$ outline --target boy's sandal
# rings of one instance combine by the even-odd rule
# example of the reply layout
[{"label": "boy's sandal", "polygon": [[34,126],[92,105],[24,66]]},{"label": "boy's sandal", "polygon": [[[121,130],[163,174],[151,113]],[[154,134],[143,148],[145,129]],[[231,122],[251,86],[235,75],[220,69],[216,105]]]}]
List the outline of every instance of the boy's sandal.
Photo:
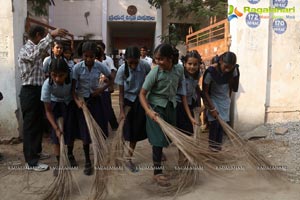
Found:
[{"label": "boy's sandal", "polygon": [[168,178],[163,174],[158,174],[153,176],[153,180],[160,186],[163,187],[167,187],[171,185]]}]

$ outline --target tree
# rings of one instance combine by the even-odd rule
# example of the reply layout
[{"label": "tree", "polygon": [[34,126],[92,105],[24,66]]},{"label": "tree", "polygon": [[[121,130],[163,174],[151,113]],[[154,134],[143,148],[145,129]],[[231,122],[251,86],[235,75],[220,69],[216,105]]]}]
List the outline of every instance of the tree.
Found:
[{"label": "tree", "polygon": [[184,18],[190,15],[197,16],[195,17],[212,16],[216,16],[219,18],[226,18],[227,14],[227,0],[148,0],[149,4],[157,8],[161,7],[163,3],[168,3],[169,7],[172,12],[168,16],[173,17],[180,19]]},{"label": "tree", "polygon": [[54,0],[30,0],[28,1],[32,2],[32,10],[33,10],[35,15],[38,16],[43,16],[48,15],[48,7],[46,6],[51,5],[55,6],[55,4]]}]

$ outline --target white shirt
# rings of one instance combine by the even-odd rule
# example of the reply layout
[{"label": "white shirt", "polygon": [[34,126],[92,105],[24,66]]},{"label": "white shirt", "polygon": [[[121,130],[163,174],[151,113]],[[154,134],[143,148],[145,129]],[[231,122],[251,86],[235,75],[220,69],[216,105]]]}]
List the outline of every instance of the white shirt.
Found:
[{"label": "white shirt", "polygon": [[144,58],[140,57],[142,58],[139,59],[147,61],[151,67],[152,63],[152,58],[151,58],[147,56]]}]

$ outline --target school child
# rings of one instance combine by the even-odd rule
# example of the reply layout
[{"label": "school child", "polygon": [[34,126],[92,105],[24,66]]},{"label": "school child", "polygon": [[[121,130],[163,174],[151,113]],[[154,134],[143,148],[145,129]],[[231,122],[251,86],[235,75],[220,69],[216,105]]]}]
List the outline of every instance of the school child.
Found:
[{"label": "school child", "polygon": [[131,108],[125,120],[123,131],[125,141],[129,141],[131,150],[128,153],[128,159],[126,164],[129,169],[133,172],[137,172],[138,170],[132,162],[131,158],[137,142],[143,140],[147,138],[146,129],[146,119],[145,112],[141,105],[139,100],[138,95],[142,86],[146,76],[151,69],[149,64],[145,61],[140,59],[140,50],[136,47],[128,47],[125,52],[125,62],[118,70],[115,81],[116,84],[119,85],[119,95],[120,115],[120,119],[123,119],[125,116],[124,107],[128,106]]},{"label": "school child", "polygon": [[62,56],[63,52],[63,46],[61,42],[56,40],[57,41],[54,41],[52,45],[51,52],[50,56],[46,57],[43,62],[43,72],[47,75],[45,76],[49,76],[49,71],[52,58],[60,58]]},{"label": "school child", "polygon": [[[199,79],[201,75],[200,69],[201,57],[197,51],[190,51],[192,52],[188,52],[184,59],[184,72],[186,83],[185,88],[186,86],[186,96],[189,109],[193,117],[193,109],[200,106],[200,89],[198,83],[199,83]],[[188,115],[186,114],[184,106],[181,100],[181,95],[176,95],[177,105],[176,110],[177,114],[176,121],[176,126],[188,135],[192,135],[193,131],[193,125],[190,120]],[[183,165],[185,161],[185,156],[180,152],[182,151],[178,150],[179,154],[179,158],[178,162],[179,166]]]},{"label": "school child", "polygon": [[237,60],[236,55],[232,52],[226,52],[220,56],[216,67],[211,66],[206,70],[204,75],[203,82],[204,101],[208,107],[207,115],[209,123],[209,146],[212,151],[219,151],[223,148],[221,148],[224,131],[219,123],[216,119],[218,115],[223,121],[229,122],[229,118],[231,97],[231,91],[238,92],[239,76],[239,70],[235,60]]},{"label": "school child", "polygon": [[[76,106],[73,100],[71,92],[71,82],[70,71],[68,66],[64,58],[59,58],[55,59],[53,58],[51,62],[49,74],[50,75],[48,79],[46,79],[42,87],[41,97],[41,101],[43,101],[47,118],[52,127],[52,131],[51,138],[54,145],[54,153],[57,159],[57,162],[59,162],[60,150],[59,139],[62,134],[66,142],[65,143],[68,147],[68,158],[72,167],[76,167],[77,163],[74,157],[73,152],[74,141],[76,136],[75,135],[78,131],[76,124]],[[57,119],[61,117],[63,118],[64,126],[62,131],[57,123]],[[52,174],[57,177],[58,171],[56,167]]]},{"label": "school child", "polygon": [[[96,121],[103,131],[106,137],[108,134],[108,120],[105,112],[103,106],[100,96],[107,87],[109,87],[111,78],[109,70],[100,62],[95,62],[95,58],[97,51],[97,45],[92,42],[85,42],[82,46],[82,52],[83,60],[74,66],[73,71],[72,90],[72,94],[75,101],[78,107],[77,112],[80,136],[83,141],[83,145],[85,156],[85,164],[84,175],[92,175],[92,167],[90,158],[89,153],[89,145],[91,142],[91,140],[85,119],[83,113],[81,109],[83,102],[78,98],[80,97],[84,98],[86,104],[89,110]],[[109,80],[108,84],[104,84],[100,88],[99,83],[100,74],[103,73]]]},{"label": "school child", "polygon": [[[114,84],[112,84],[111,84],[109,88],[105,90],[105,91],[102,96],[103,102],[104,103],[106,108],[107,108],[107,112],[109,120],[109,123],[113,131],[117,130],[118,126],[118,122],[116,118],[114,110],[112,106],[111,95],[114,91]],[[101,61],[109,70],[111,72],[112,82],[113,83],[116,75],[117,70],[114,64],[114,62],[112,58],[104,53],[105,51],[106,46],[105,45],[103,42],[100,42],[100,46],[102,47],[103,51],[103,60]]]},{"label": "school child", "polygon": [[178,62],[178,58],[174,59],[174,54],[172,46],[168,44],[161,44],[155,49],[154,53],[158,66],[151,70],[147,76],[141,90],[139,97],[146,114],[146,128],[148,139],[152,146],[152,151],[154,166],[154,173],[153,180],[161,186],[169,186],[168,177],[163,174],[161,164],[163,147],[167,147],[169,143],[158,124],[156,122],[158,115],[170,124],[175,125],[176,123],[176,93],[182,95],[182,101],[186,111],[192,124],[196,123],[192,116],[188,107],[186,96],[185,82],[184,71],[181,65],[173,64]]},{"label": "school child", "polygon": [[[192,51],[187,53],[184,60],[185,60],[184,65],[184,71],[186,86],[185,84],[186,90],[186,96],[189,109],[193,116],[193,110],[194,108],[199,106],[200,104],[199,99],[200,95],[199,84],[198,86],[199,79],[201,75],[200,68],[201,58],[198,52],[196,51]],[[177,117],[176,123],[177,127],[183,130],[190,136],[193,132],[193,125],[190,120],[188,116],[185,112],[184,106],[181,99],[181,95],[177,95],[176,98],[177,102],[177,106],[176,109],[178,114]]]},{"label": "school child", "polygon": [[73,59],[73,54],[72,50],[70,46],[64,46],[63,49],[63,56],[65,59],[68,65],[70,70],[72,70],[75,64],[74,60]]}]

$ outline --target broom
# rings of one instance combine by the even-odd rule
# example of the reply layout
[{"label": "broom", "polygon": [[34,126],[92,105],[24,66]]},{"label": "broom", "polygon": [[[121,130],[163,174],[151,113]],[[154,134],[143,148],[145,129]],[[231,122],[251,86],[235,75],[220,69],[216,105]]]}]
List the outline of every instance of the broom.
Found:
[{"label": "broom", "polygon": [[94,153],[94,161],[95,175],[91,191],[92,197],[92,199],[105,199],[105,198],[107,194],[107,186],[108,176],[107,171],[105,168],[108,162],[108,157],[107,159],[108,152],[108,148],[106,143],[104,134],[102,130],[94,119],[87,107],[86,104],[83,104],[82,107],[83,112],[86,122],[90,135],[92,142],[92,146]]},{"label": "broom", "polygon": [[112,140],[110,148],[110,159],[109,157],[110,166],[114,166],[119,167],[123,166],[122,162],[124,161],[124,156],[125,148],[128,148],[126,144],[125,146],[125,143],[123,135],[123,129],[125,121],[127,115],[130,110],[130,107],[126,106],[124,109],[125,113],[125,117],[119,121],[119,125],[115,135]]},{"label": "broom", "polygon": [[241,150],[246,154],[246,157],[249,162],[253,167],[262,172],[262,176],[263,175],[267,178],[277,179],[281,179],[282,181],[282,176],[283,174],[279,171],[273,168],[271,164],[263,155],[258,152],[256,148],[242,139],[237,132],[233,129],[223,120],[218,116],[217,119],[224,131],[228,136],[230,140],[233,144],[234,145]]},{"label": "broom", "polygon": [[223,160],[230,160],[233,156],[226,153],[226,151],[216,153],[208,150],[207,145],[208,141],[196,139],[195,138],[188,136],[180,131],[175,127],[169,124],[162,119],[158,115],[157,121],[162,130],[166,137],[170,139],[175,146],[184,154],[187,160],[186,161],[185,166],[179,166],[179,168],[176,172],[178,173],[178,177],[176,183],[165,189],[163,193],[166,195],[173,194],[177,195],[182,192],[186,189],[199,183],[200,181],[201,174],[207,173],[215,176],[219,176],[216,169],[216,165],[225,164]]},{"label": "broom", "polygon": [[[71,166],[68,159],[67,152],[65,148],[64,136],[62,134],[59,139],[60,139],[60,150],[59,169],[58,175],[54,180],[50,186],[47,188],[50,188],[46,191],[46,195],[42,198],[45,200],[65,200],[70,199],[73,189],[76,185],[77,190],[78,189],[79,193],[81,193],[78,184],[75,180],[74,176],[71,169]],[[63,118],[59,118],[57,121],[58,125],[61,130],[63,130]]]}]

